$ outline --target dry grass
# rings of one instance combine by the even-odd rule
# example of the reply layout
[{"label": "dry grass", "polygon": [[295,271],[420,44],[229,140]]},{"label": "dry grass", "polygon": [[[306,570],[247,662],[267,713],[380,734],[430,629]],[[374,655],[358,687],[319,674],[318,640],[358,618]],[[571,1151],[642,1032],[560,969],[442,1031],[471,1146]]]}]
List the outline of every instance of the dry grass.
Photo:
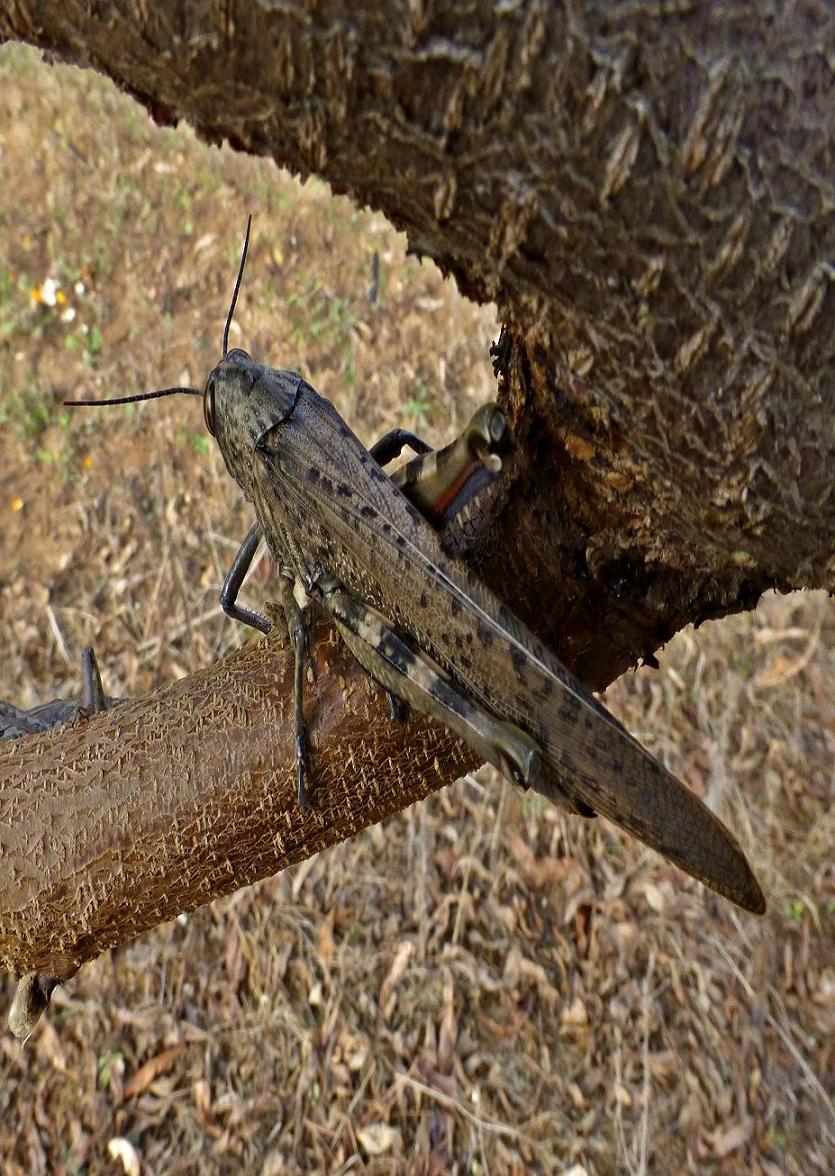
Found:
[{"label": "dry grass", "polygon": [[[679,635],[662,657],[662,669],[626,676],[607,697],[629,726],[723,813],[743,839],[771,900],[765,920],[744,917],[602,822],[584,827],[521,797],[487,770],[340,848],[178,921],[90,966],[55,996],[52,1011],[27,1046],[0,1037],[0,1169],[13,1174],[116,1172],[135,1158],[144,1173],[317,1172],[828,1173],[835,1170],[835,874],[832,863],[835,730],[835,611],[823,594],[765,599],[754,613]],[[22,705],[77,690],[80,647],[94,643],[111,693],[136,694],[209,661],[243,636],[216,608],[218,584],[250,517],[204,434],[196,400],[70,416],[59,405],[67,394],[124,392],[203,378],[216,358],[246,211],[256,213],[255,242],[234,339],[279,365],[300,366],[368,439],[401,422],[442,440],[493,390],[485,351],[496,327],[489,313],[466,305],[432,268],[404,260],[404,241],[377,216],[359,213],[315,182],[302,187],[267,164],[204,148],[186,131],[159,131],[128,101],[95,76],[41,66],[33,54],[0,50],[0,336],[2,343],[0,414],[0,631],[4,653],[0,695]],[[368,304],[372,251],[381,255],[382,301]],[[68,301],[44,305],[46,278],[58,282]],[[122,1138],[122,1162],[107,1147]]]}]

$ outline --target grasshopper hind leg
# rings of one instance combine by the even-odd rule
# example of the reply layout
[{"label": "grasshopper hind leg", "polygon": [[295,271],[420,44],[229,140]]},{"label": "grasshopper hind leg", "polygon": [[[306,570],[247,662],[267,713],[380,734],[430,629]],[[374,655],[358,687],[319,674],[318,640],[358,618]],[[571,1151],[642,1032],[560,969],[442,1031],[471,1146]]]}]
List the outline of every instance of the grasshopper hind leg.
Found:
[{"label": "grasshopper hind leg", "polygon": [[294,592],[294,579],[290,570],[281,569],[281,603],[284,613],[291,645],[294,653],[294,720],[297,784],[297,801],[302,811],[312,807],[306,785],[309,762],[309,747],[303,708],[305,675],[308,657],[308,636],[305,612],[297,602]]},{"label": "grasshopper hind leg", "polygon": [[527,787],[545,797],[560,808],[572,815],[579,816],[586,819],[594,819],[597,815],[596,811],[587,803],[575,794],[569,785],[564,787],[555,780],[552,773],[540,773]]},{"label": "grasshopper hind leg", "polygon": [[383,687],[386,693],[390,720],[394,723],[403,723],[408,719],[410,712],[410,706],[408,702],[390,690]]},{"label": "grasshopper hind leg", "polygon": [[499,719],[461,692],[431,657],[410,647],[378,612],[355,599],[337,583],[324,595],[324,602],[348,647],[366,671],[388,692],[417,710],[438,719],[508,778],[523,787],[539,788],[542,769],[540,750],[532,736],[509,722]]},{"label": "grasshopper hind leg", "polygon": [[377,611],[355,599],[335,582],[323,599],[349,649],[364,668],[390,695],[394,694],[416,710],[439,720],[518,787],[537,791],[571,814],[587,817],[595,816],[595,812],[568,787],[563,788],[545,768],[538,743],[532,735],[510,722],[497,717],[460,690],[430,656],[409,646]]}]

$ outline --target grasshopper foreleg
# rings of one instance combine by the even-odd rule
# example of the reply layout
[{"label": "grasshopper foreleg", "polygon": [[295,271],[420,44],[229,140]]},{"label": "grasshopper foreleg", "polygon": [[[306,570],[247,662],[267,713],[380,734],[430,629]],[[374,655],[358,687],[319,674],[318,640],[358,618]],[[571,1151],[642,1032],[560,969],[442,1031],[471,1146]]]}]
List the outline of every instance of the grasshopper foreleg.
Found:
[{"label": "grasshopper foreleg", "polygon": [[233,619],[266,633],[270,631],[270,623],[258,614],[237,604],[237,597],[263,533],[261,526],[257,521],[249,530],[225,578],[220,595],[220,603],[224,612]]}]

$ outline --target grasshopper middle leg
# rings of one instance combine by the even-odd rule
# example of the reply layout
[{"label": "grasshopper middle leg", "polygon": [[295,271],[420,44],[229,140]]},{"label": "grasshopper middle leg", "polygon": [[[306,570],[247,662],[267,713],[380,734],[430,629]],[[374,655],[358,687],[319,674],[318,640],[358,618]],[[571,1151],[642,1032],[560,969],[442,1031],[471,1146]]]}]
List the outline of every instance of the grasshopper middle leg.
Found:
[{"label": "grasshopper middle leg", "polygon": [[[294,590],[295,574],[288,565],[280,565],[280,599],[295,660],[294,687],[294,721],[298,804],[304,809],[309,808],[309,798],[306,788],[306,780],[308,773],[308,741],[303,709],[305,672],[307,664],[308,642],[305,612],[295,599]],[[248,532],[225,579],[221,593],[221,607],[230,617],[266,633],[270,631],[270,623],[258,614],[237,604],[237,595],[252,561],[263,533],[259,523],[255,523]]]}]

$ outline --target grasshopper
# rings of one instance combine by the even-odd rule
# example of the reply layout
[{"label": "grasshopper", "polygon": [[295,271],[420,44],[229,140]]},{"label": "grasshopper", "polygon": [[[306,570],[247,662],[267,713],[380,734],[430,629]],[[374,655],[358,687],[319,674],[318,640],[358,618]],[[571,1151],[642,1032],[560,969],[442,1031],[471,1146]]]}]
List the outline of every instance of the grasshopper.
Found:
[{"label": "grasshopper", "polygon": [[[393,697],[439,719],[513,781],[540,793],[577,815],[603,815],[739,906],[762,914],[764,896],[736,839],[694,794],[653,758],[507,606],[454,557],[433,524],[452,525],[465,502],[501,467],[502,458],[482,435],[480,459],[440,461],[418,439],[398,429],[367,450],[332,405],[296,372],[263,367],[241,349],[228,349],[228,335],[241,284],[250,235],[251,217],[224,332],[222,357],[201,389],[175,388],[112,400],[70,403],[119,403],[182,392],[202,396],[206,427],[219,446],[227,468],[253,506],[256,518],[224,582],[220,598],[226,614],[266,632],[264,619],[237,604],[238,591],[262,534],[283,576],[282,600],[296,660],[295,703],[299,803],[308,804],[303,696],[306,656],[304,609],[314,599],[329,613],[355,657]],[[420,454],[410,473],[389,478],[381,467],[408,443]]]}]

